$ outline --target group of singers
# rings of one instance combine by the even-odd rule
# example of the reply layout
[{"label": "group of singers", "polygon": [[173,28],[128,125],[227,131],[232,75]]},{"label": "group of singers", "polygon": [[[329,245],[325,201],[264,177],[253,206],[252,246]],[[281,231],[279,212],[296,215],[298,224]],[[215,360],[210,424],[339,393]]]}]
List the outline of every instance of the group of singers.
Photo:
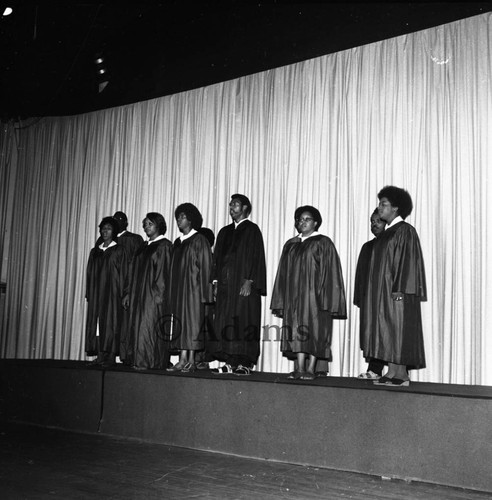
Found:
[{"label": "group of singers", "polygon": [[[175,219],[181,235],[172,243],[164,236],[167,229],[165,218],[157,212],[148,213],[142,222],[147,241],[127,230],[128,218],[122,211],[104,218],[99,225],[100,237],[91,251],[87,267],[87,291],[88,313],[86,327],[86,353],[97,358],[90,363],[107,367],[115,363],[118,356],[123,363],[137,370],[158,369],[179,372],[192,372],[198,369],[208,369],[210,360],[223,361],[222,366],[211,371],[216,374],[250,375],[259,358],[261,335],[261,296],[266,296],[266,266],[263,239],[259,227],[249,219],[252,208],[250,200],[243,194],[232,194],[228,209],[233,222],[219,230],[215,244],[213,232],[203,226],[203,219],[198,209],[191,203],[180,204],[175,210]],[[426,300],[426,285],[422,254],[417,233],[404,219],[411,213],[413,206],[409,192],[394,186],[387,186],[378,193],[379,205],[371,216],[371,230],[376,237],[362,247],[357,265],[354,302],[360,309],[360,337],[362,353],[369,363],[367,371],[358,376],[380,385],[409,386],[408,370],[425,367],[420,302]],[[345,291],[339,256],[331,239],[319,232],[323,218],[314,206],[302,206],[295,209],[294,222],[298,235],[286,241],[280,258],[271,300],[272,313],[282,319],[281,352],[294,362],[294,371],[287,375],[289,379],[312,380],[321,371],[319,363],[332,361],[331,344],[333,319],[346,319]],[[176,364],[169,363],[171,354],[180,356]],[[382,376],[385,365],[388,371]]]}]

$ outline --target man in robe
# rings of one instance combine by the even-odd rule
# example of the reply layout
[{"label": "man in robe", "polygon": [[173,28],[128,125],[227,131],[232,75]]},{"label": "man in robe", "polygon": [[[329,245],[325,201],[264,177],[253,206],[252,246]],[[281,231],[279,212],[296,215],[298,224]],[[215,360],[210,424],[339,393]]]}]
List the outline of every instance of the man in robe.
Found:
[{"label": "man in robe", "polygon": [[233,194],[229,206],[229,212],[233,222],[229,225],[222,228],[218,234],[214,254],[213,280],[216,297],[216,306],[214,328],[215,342],[210,345],[216,358],[225,362],[224,366],[213,373],[234,373],[238,375],[249,375],[257,362],[260,352],[261,322],[261,296],[266,294],[266,266],[262,234],[258,226],[249,219],[252,207],[249,199],[241,194]]},{"label": "man in robe", "polygon": [[[113,216],[118,222],[120,230],[118,237],[118,244],[122,246],[126,251],[128,259],[128,264],[127,281],[125,284],[125,291],[128,292],[130,287],[129,280],[132,274],[132,265],[136,253],[142,246],[144,242],[142,237],[139,234],[133,233],[127,230],[128,224],[128,219],[126,214],[121,211],[116,211]],[[125,309],[123,314],[120,337],[120,359],[123,363],[128,364],[126,360],[128,349],[129,323],[129,310]]]},{"label": "man in robe", "polygon": [[[365,303],[363,299],[366,293],[367,283],[370,267],[372,253],[375,241],[384,231],[386,223],[380,218],[378,208],[376,208],[370,218],[370,225],[371,231],[375,238],[367,242],[362,246],[357,263],[354,290],[354,305],[360,308],[360,341],[361,349],[363,349],[363,333],[366,329],[365,324],[367,320],[368,312],[365,307]],[[367,370],[358,376],[359,379],[364,379],[375,380],[380,379],[386,362],[369,357]]]},{"label": "man in robe", "polygon": [[367,318],[362,336],[363,355],[367,358],[375,358],[388,362],[388,370],[384,377],[373,382],[377,385],[398,386],[409,386],[408,369],[425,368],[425,359],[421,313],[421,302],[427,299],[426,284],[423,257],[418,236],[416,230],[404,220],[411,212],[413,208],[412,199],[406,190],[393,186],[386,186],[379,193],[379,216],[387,224],[384,233],[375,241],[372,253],[366,291],[363,301],[367,312]]}]

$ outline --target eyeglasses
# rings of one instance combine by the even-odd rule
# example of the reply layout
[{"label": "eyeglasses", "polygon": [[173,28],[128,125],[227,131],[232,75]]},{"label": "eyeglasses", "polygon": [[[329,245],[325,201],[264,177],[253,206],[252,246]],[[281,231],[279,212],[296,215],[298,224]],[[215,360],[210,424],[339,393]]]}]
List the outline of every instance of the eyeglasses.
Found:
[{"label": "eyeglasses", "polygon": [[315,220],[311,217],[304,217],[306,218],[301,218],[295,219],[295,223],[310,222]]}]

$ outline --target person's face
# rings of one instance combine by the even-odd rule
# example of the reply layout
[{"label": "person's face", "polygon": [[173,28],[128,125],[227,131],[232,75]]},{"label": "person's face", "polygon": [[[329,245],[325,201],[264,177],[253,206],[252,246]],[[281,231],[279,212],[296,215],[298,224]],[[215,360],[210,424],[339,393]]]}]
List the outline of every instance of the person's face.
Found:
[{"label": "person's face", "polygon": [[188,234],[192,227],[191,228],[191,223],[187,217],[185,213],[180,213],[176,218],[177,224],[179,231],[185,234]]},{"label": "person's face", "polygon": [[104,224],[100,229],[100,234],[102,238],[104,243],[109,243],[112,241],[113,237],[113,227],[109,224]]},{"label": "person's face", "polygon": [[158,228],[156,224],[149,219],[145,218],[143,223],[143,227],[144,231],[149,239],[150,240],[154,240],[158,235]]},{"label": "person's face", "polygon": [[232,199],[230,203],[229,204],[229,210],[231,218],[236,222],[237,222],[247,217],[246,213],[248,208],[247,205],[243,205],[240,200],[236,199]]},{"label": "person's face", "polygon": [[381,219],[378,214],[373,214],[370,219],[371,231],[374,236],[378,237],[384,230],[386,223],[382,220]]},{"label": "person's face", "polygon": [[378,207],[379,215],[381,220],[388,224],[392,222],[396,218],[398,214],[398,207],[393,207],[390,202],[386,197],[382,197],[380,201]]},{"label": "person's face", "polygon": [[308,236],[315,231],[318,224],[314,219],[311,213],[306,211],[306,212],[301,213],[299,217],[295,220],[296,225],[296,229],[304,236]]}]

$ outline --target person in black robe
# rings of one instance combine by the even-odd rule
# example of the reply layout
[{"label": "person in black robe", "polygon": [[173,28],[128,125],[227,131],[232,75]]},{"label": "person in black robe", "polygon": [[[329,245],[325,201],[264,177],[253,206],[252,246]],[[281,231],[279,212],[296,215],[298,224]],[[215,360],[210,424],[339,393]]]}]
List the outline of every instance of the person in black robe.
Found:
[{"label": "person in black robe", "polygon": [[[129,280],[132,274],[132,266],[135,255],[142,246],[144,242],[141,235],[127,231],[128,223],[128,219],[126,214],[121,211],[116,211],[113,216],[118,222],[120,228],[120,232],[118,235],[118,244],[122,246],[126,251],[128,259],[128,265],[127,280],[125,284],[125,293],[129,293],[130,285]],[[120,358],[123,363],[128,365],[129,364],[126,359],[127,357],[129,338],[129,311],[127,308],[123,313],[120,337]]]},{"label": "person in black robe", "polygon": [[387,223],[384,233],[379,236],[374,243],[365,293],[362,298],[363,306],[367,312],[361,339],[364,357],[380,359],[388,363],[388,371],[382,378],[373,382],[378,385],[399,386],[408,386],[410,382],[407,369],[425,368],[425,358],[421,312],[421,302],[427,299],[426,284],[423,257],[418,236],[416,230],[404,220],[411,213],[413,206],[411,197],[406,190],[393,186],[386,186],[378,193],[380,218]]},{"label": "person in black robe", "polygon": [[129,292],[123,300],[124,307],[129,307],[130,315],[130,324],[128,348],[126,359],[134,369],[140,370],[149,369],[166,369],[169,364],[169,329],[170,317],[167,302],[172,251],[172,243],[164,237],[167,229],[164,217],[160,213],[152,212],[147,214],[143,222],[143,228],[149,240],[137,251],[133,261]]},{"label": "person in black robe", "polygon": [[195,361],[195,351],[203,350],[205,346],[205,304],[213,301],[211,281],[212,257],[210,245],[206,237],[199,232],[203,222],[203,218],[197,208],[190,203],[185,203],[178,206],[175,210],[175,216],[179,230],[183,234],[174,243],[172,256],[169,295],[170,310],[172,314],[172,325],[170,349],[180,351],[180,359],[174,366],[170,367],[168,371],[192,372],[196,370]]},{"label": "person in black robe", "polygon": [[119,340],[123,315],[122,300],[127,269],[127,254],[123,247],[117,243],[118,223],[113,217],[104,217],[99,226],[101,238],[101,243],[91,250],[87,267],[86,296],[88,307],[85,342],[87,356],[97,356],[93,363],[105,366],[114,365],[116,356],[119,355]]},{"label": "person in black robe", "polygon": [[216,301],[214,328],[215,341],[211,342],[210,347],[216,359],[225,361],[225,365],[213,373],[234,373],[238,375],[249,375],[257,361],[260,352],[261,296],[266,294],[266,268],[263,239],[259,227],[248,219],[251,209],[251,204],[248,198],[241,194],[233,194],[229,206],[229,213],[234,223],[222,228],[218,234],[214,254],[213,278]]},{"label": "person in black robe", "polygon": [[291,379],[313,380],[315,376],[315,369],[317,358],[332,360],[331,345],[333,318],[346,319],[346,300],[340,260],[335,247],[329,237],[317,233],[322,221],[320,213],[314,206],[302,206],[295,210],[296,227],[301,231],[299,235],[287,241],[282,252],[272,294],[271,309],[276,316],[283,318],[281,350],[288,358],[297,360],[297,369],[287,377]]},{"label": "person in black robe", "polygon": [[[370,223],[371,231],[375,238],[367,242],[362,246],[357,263],[354,290],[354,305],[360,308],[360,341],[361,349],[363,349],[363,333],[366,329],[365,324],[367,320],[367,312],[363,298],[366,292],[369,269],[373,247],[376,240],[384,231],[386,223],[380,218],[378,209],[376,207],[370,218]],[[367,370],[358,376],[359,379],[364,379],[375,380],[380,379],[386,362],[369,357]]]},{"label": "person in black robe", "polygon": [[[204,334],[205,344],[204,349],[195,352],[195,364],[197,370],[208,370],[210,361],[211,362],[215,360],[209,349],[209,342],[214,338],[213,327],[215,308],[215,304],[213,297],[211,302],[205,305]],[[215,242],[215,236],[212,230],[206,227],[201,227],[198,231],[207,238],[213,254],[213,249]]]}]

